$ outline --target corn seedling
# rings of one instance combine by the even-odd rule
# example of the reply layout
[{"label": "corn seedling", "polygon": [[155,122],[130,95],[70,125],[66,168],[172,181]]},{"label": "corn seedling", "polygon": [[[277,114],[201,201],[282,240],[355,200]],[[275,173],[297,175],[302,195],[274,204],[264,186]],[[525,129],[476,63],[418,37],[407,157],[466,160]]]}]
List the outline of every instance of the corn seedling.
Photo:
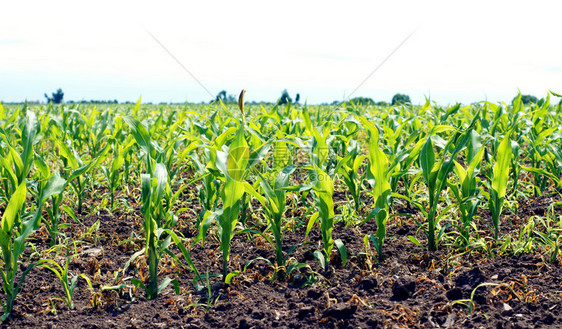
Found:
[{"label": "corn seedling", "polygon": [[226,181],[221,193],[221,197],[223,204],[223,210],[218,219],[219,229],[220,248],[223,258],[223,280],[226,284],[231,276],[228,272],[228,264],[230,256],[230,243],[234,234],[234,229],[239,218],[241,200],[245,192],[244,183],[250,156],[250,150],[245,138],[244,89],[239,96],[239,108],[242,114],[242,119],[236,132],[227,154],[220,152],[217,159],[217,165],[226,177]]},{"label": "corn seedling", "polygon": [[110,195],[110,208],[113,209],[115,204],[115,194],[117,189],[122,185],[123,179],[124,174],[123,169],[125,162],[124,154],[126,154],[134,141],[131,140],[127,146],[123,147],[117,140],[113,140],[111,144],[113,158],[109,166],[101,166],[102,171],[104,176],[107,181]]},{"label": "corn seedling", "polygon": [[388,158],[379,146],[379,131],[374,125],[362,117],[358,117],[367,131],[369,136],[369,164],[368,168],[370,176],[373,178],[374,182],[373,188],[371,192],[374,200],[375,208],[367,218],[375,218],[377,226],[377,230],[375,235],[370,237],[374,244],[378,254],[379,261],[383,261],[383,255],[382,250],[386,236],[386,229],[389,212],[390,196],[391,198],[390,172]]},{"label": "corn seedling", "polygon": [[276,261],[277,267],[280,268],[285,265],[285,259],[282,252],[283,242],[282,232],[283,216],[285,210],[286,200],[285,196],[286,192],[285,188],[288,187],[291,175],[295,170],[297,166],[291,165],[281,170],[272,186],[264,176],[258,173],[260,177],[260,181],[259,183],[265,194],[265,197],[258,193],[256,191],[249,183],[245,182],[245,191],[255,197],[263,206],[269,223],[270,228],[274,236],[275,242],[273,245],[275,249]]},{"label": "corn seedling", "polygon": [[162,239],[165,228],[162,223],[169,223],[169,217],[174,215],[166,211],[163,205],[164,196],[167,188],[168,180],[168,175],[165,166],[160,163],[156,164],[153,174],[142,174],[142,197],[143,203],[142,212],[144,217],[145,245],[144,251],[148,257],[149,274],[148,285],[137,279],[132,279],[133,284],[145,290],[149,299],[156,298],[163,289],[173,281],[169,277],[165,278],[159,285],[158,280],[158,267],[161,256],[167,250],[172,238],[168,235]]},{"label": "corn seedling", "polygon": [[361,204],[360,199],[363,181],[365,177],[365,174],[360,175],[359,170],[363,163],[365,156],[359,154],[360,150],[358,143],[354,140],[350,138],[347,150],[347,155],[340,160],[336,170],[342,177],[354,201],[354,209],[358,214]]},{"label": "corn seedling", "polygon": [[334,209],[333,196],[334,188],[332,179],[327,173],[318,168],[313,167],[309,169],[309,174],[312,184],[318,212],[317,212],[320,222],[320,226],[322,238],[323,249],[325,260],[322,260],[323,255],[315,251],[315,255],[325,270],[327,264],[331,258],[331,254],[334,244],[332,233],[334,221]]},{"label": "corn seedling", "polygon": [[454,161],[455,166],[454,171],[458,181],[449,181],[448,185],[455,198],[459,208],[459,216],[460,222],[458,226],[460,235],[462,239],[461,245],[466,246],[469,242],[469,236],[473,218],[481,202],[480,190],[478,187],[479,180],[477,176],[479,171],[479,167],[482,161],[485,149],[480,142],[480,136],[473,130],[472,135],[465,157],[468,164],[466,169],[458,162]]},{"label": "corn seedling", "polygon": [[102,149],[96,152],[94,158],[85,164],[78,153],[68,145],[60,141],[57,141],[57,145],[60,153],[67,165],[70,168],[67,180],[74,191],[78,199],[77,213],[82,214],[82,207],[85,194],[85,190],[87,182],[90,178],[86,174],[93,168],[98,166],[105,158],[106,154],[109,149],[109,145],[108,144]]},{"label": "corn seedling", "polygon": [[78,278],[82,277],[88,284],[91,289],[92,285],[88,277],[83,274],[72,275],[72,277],[69,281],[69,274],[68,269],[69,261],[75,256],[68,257],[65,263],[64,268],[57,263],[53,260],[49,259],[43,259],[38,262],[38,266],[46,268],[53,272],[61,282],[65,295],[64,297],[57,297],[65,302],[70,309],[74,308],[73,300],[74,290],[77,284]]},{"label": "corn seedling", "polygon": [[491,179],[490,190],[488,197],[488,205],[491,212],[493,228],[494,228],[493,233],[494,240],[498,241],[500,226],[500,217],[505,199],[509,174],[512,152],[509,134],[509,131],[504,137],[497,150],[496,158],[496,162],[494,163],[493,172]]},{"label": "corn seedling", "polygon": [[[427,209],[420,205],[417,206],[426,216],[428,227],[424,231],[428,240],[428,251],[436,251],[439,239],[443,234],[443,229],[436,236],[437,224],[437,209],[441,193],[446,188],[447,178],[449,174],[454,168],[454,161],[457,156],[469,141],[471,132],[478,116],[477,114],[468,128],[463,132],[457,131],[448,141],[443,148],[442,159],[438,162],[435,161],[435,154],[431,133],[427,138],[423,146],[419,155],[419,160],[423,178],[427,187],[429,196]],[[435,126],[432,133],[448,131],[453,128],[449,126]],[[416,243],[414,236],[409,238]]]}]

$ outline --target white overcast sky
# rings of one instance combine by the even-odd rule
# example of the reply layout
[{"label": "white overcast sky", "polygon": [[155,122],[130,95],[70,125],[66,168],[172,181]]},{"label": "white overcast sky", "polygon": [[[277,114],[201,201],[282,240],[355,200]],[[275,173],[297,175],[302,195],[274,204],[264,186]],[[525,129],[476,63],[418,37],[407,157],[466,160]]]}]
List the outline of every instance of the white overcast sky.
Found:
[{"label": "white overcast sky", "polygon": [[[309,103],[333,102],[353,95],[388,101],[397,92],[409,94],[414,103],[422,103],[426,96],[441,104],[466,103],[484,100],[510,102],[517,92],[545,97],[549,89],[562,94],[562,1],[291,1],[102,1],[2,1],[0,7],[0,101],[45,100],[42,94],[63,88],[66,100],[117,99],[121,101],[136,101],[140,95],[145,102],[193,102],[208,101],[224,88],[230,95],[247,88],[246,100],[276,101],[284,88],[293,96],[297,93]],[[370,78],[364,81],[412,31],[416,31]],[[204,87],[199,84],[163,47],[167,49]]]}]

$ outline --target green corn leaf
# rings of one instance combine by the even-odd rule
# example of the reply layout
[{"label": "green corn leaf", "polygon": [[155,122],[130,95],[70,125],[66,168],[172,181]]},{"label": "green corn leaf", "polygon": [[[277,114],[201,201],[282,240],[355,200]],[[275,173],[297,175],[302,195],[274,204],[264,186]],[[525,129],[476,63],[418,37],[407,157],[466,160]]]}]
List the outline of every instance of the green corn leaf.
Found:
[{"label": "green corn leaf", "polygon": [[238,130],[231,145],[230,146],[228,160],[228,173],[231,178],[237,181],[242,181],[246,172],[249,160],[250,153],[249,148],[244,136],[244,127],[245,126],[241,125]]},{"label": "green corn leaf", "polygon": [[337,239],[333,241],[340,254],[342,261],[342,265],[345,266],[347,262],[347,250],[341,239]]},{"label": "green corn leaf", "polygon": [[320,213],[316,212],[309,218],[308,222],[307,227],[305,232],[304,241],[306,241],[308,236],[317,220],[318,220],[319,214]]},{"label": "green corn leaf", "polygon": [[325,270],[326,268],[326,259],[324,255],[319,251],[315,251],[314,250],[313,255],[317,260],[319,263],[322,269]]},{"label": "green corn leaf", "polygon": [[155,168],[154,173],[154,179],[155,177],[157,181],[156,192],[156,200],[154,200],[158,203],[161,203],[164,193],[168,179],[168,173],[165,165],[161,163],[158,163]]},{"label": "green corn leaf", "polygon": [[553,92],[554,91],[550,91],[550,93],[554,96],[558,97],[562,97],[562,94]]},{"label": "green corn leaf", "polygon": [[530,167],[525,166],[521,166],[521,170],[522,169],[529,172],[541,175],[548,177],[553,180],[554,183],[559,187],[562,181],[555,175],[554,174],[543,169]]},{"label": "green corn leaf", "polygon": [[461,184],[464,182],[467,175],[467,171],[456,161],[454,161],[455,169],[454,167],[454,172],[457,176],[459,181]]},{"label": "green corn leaf", "polygon": [[[74,168],[74,169],[71,173],[68,178],[68,181],[72,181],[77,178],[84,174],[93,168],[98,166],[105,158],[105,156],[107,153],[109,149],[109,144],[108,144],[97,154],[96,158],[93,159],[89,162],[85,164],[80,167]],[[81,159],[79,162],[81,163]]]},{"label": "green corn leaf", "polygon": [[274,184],[274,188],[278,201],[280,201],[285,198],[284,197],[285,193],[283,189],[289,185],[290,179],[290,178],[293,173],[297,168],[297,166],[295,165],[290,165],[285,167],[284,167],[280,172],[277,177]]},{"label": "green corn leaf", "polygon": [[124,163],[124,160],[123,153],[120,147],[118,145],[115,149],[114,159],[112,163],[112,171],[115,172],[119,170],[123,167]]},{"label": "green corn leaf", "polygon": [[41,177],[43,178],[50,177],[50,170],[49,168],[44,161],[44,160],[41,156],[37,155],[36,155],[34,160],[35,166],[40,174]]},{"label": "green corn leaf", "polygon": [[43,191],[41,196],[42,198],[41,202],[43,202],[50,197],[54,195],[61,194],[64,190],[66,184],[66,180],[63,178],[61,178],[57,173],[50,178],[45,187]]},{"label": "green corn leaf", "polygon": [[496,157],[496,161],[493,169],[492,188],[497,194],[497,198],[501,198],[505,197],[509,175],[512,152],[511,144],[509,137],[510,133],[507,133],[498,148]]},{"label": "green corn leaf", "polygon": [[143,151],[146,155],[146,156],[150,157],[152,148],[151,138],[149,133],[145,126],[139,121],[135,118],[130,116],[126,116],[122,118],[129,126],[131,128],[131,132],[133,136]]},{"label": "green corn leaf", "polygon": [[141,97],[139,97],[139,98],[135,105],[133,109],[133,114],[135,118],[138,118],[139,113],[141,106]]},{"label": "green corn leaf", "polygon": [[11,167],[10,157],[9,155],[6,157],[0,157],[0,168],[4,167],[3,168],[6,175],[3,178],[9,181],[11,185],[15,187],[16,186],[18,185],[18,179],[16,173],[13,171]]},{"label": "green corn leaf", "polygon": [[24,128],[22,132],[22,138],[23,150],[20,156],[25,168],[22,174],[25,176],[29,170],[33,161],[34,150],[33,149],[33,145],[35,141],[35,138],[39,128],[36,116],[34,112],[30,111],[26,111],[26,120]]},{"label": "green corn leaf", "polygon": [[135,278],[131,278],[131,283],[137,287],[143,289],[143,290],[147,290],[147,289],[144,283],[140,280]]},{"label": "green corn leaf", "polygon": [[57,139],[56,144],[59,150],[60,155],[66,159],[70,165],[71,169],[76,170],[79,166],[78,161],[75,155],[71,150],[69,146],[62,141]]},{"label": "green corn leaf", "polygon": [[2,120],[6,119],[6,113],[5,109],[0,101],[0,120]]},{"label": "green corn leaf", "polygon": [[473,130],[470,133],[470,139],[469,144],[467,148],[466,160],[470,163],[474,160],[473,159],[478,152],[483,148],[482,145],[480,133],[479,135],[477,131]]},{"label": "green corn leaf", "polygon": [[7,205],[2,218],[1,227],[4,232],[8,235],[10,235],[14,225],[15,219],[18,213],[22,207],[25,201],[27,193],[27,190],[25,182],[22,182],[18,187],[15,192],[11,197]]},{"label": "green corn leaf", "polygon": [[433,149],[433,145],[430,137],[428,137],[421,150],[420,155],[420,165],[422,169],[422,174],[428,185],[431,190],[430,193],[433,193],[434,185],[435,184],[431,184],[432,180],[431,174],[435,163],[435,154]]},{"label": "green corn leaf", "polygon": [[24,173],[25,169],[24,163],[22,159],[15,149],[10,146],[9,147],[10,153],[15,169],[15,173],[14,173],[17,179],[18,183],[21,183],[25,177]]},{"label": "green corn leaf", "polygon": [[252,152],[249,157],[247,165],[247,169],[252,167],[261,162],[267,155],[268,154],[271,147],[271,142],[266,142],[259,146],[256,152]]},{"label": "green corn leaf", "polygon": [[422,244],[421,243],[416,237],[412,236],[408,236],[408,238],[411,242],[420,247],[422,247]]},{"label": "green corn leaf", "polygon": [[173,283],[174,287],[177,293],[179,290],[179,286],[177,280],[178,279],[173,279],[169,277],[165,277],[160,283],[158,286],[157,291],[158,296],[170,283]]},{"label": "green corn leaf", "polygon": [[195,266],[191,258],[191,254],[190,253],[181,240],[172,230],[167,230],[166,232],[171,236],[174,242],[178,248],[179,248],[188,264],[191,270],[195,273],[196,277],[196,279],[202,283],[203,283],[203,281],[199,272]]},{"label": "green corn leaf", "polygon": [[268,205],[268,201],[260,194],[254,189],[254,187],[247,182],[242,183],[244,184],[245,192],[256,198],[262,205],[262,206],[267,207]]},{"label": "green corn leaf", "polygon": [[230,284],[233,278],[241,273],[239,272],[241,271],[235,271],[228,273],[228,274],[225,279],[226,280],[224,280],[226,284]]},{"label": "green corn leaf", "polygon": [[199,227],[199,231],[198,234],[193,243],[195,244],[196,242],[201,241],[204,243],[208,231],[211,226],[211,225],[216,218],[222,215],[222,211],[218,210],[215,212],[211,212],[207,210],[204,214],[201,222]]},{"label": "green corn leaf", "polygon": [[216,138],[214,142],[214,143],[217,147],[219,149],[224,145],[230,136],[236,132],[237,132],[238,129],[235,127],[231,127],[229,128],[218,136]]}]

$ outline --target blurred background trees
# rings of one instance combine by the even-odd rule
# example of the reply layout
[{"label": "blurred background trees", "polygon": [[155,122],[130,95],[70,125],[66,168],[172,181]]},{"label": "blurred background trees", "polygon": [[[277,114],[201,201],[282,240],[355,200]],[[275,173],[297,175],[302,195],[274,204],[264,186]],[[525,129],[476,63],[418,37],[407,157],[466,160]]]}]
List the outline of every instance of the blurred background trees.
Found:
[{"label": "blurred background trees", "polygon": [[47,100],[47,103],[53,102],[51,103],[55,104],[59,104],[63,102],[64,94],[64,93],[60,87],[59,89],[52,93],[52,97],[50,97],[45,93],[44,95]]}]

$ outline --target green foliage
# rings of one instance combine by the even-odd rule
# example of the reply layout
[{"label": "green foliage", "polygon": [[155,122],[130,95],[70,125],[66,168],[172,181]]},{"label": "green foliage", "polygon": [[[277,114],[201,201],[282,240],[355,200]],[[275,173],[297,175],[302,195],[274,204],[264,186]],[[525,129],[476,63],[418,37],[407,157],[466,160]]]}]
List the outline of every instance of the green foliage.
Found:
[{"label": "green foliage", "polygon": [[47,99],[47,103],[59,104],[63,102],[64,94],[64,92],[59,88],[54,92],[52,93],[52,97],[50,97],[46,94],[44,94],[45,98]]},{"label": "green foliage", "polygon": [[286,104],[291,103],[293,102],[291,97],[290,97],[288,92],[285,88],[282,92],[281,96],[278,101],[277,103],[278,105],[282,105]]},{"label": "green foliage", "polygon": [[392,98],[391,105],[399,105],[409,103],[411,103],[410,97],[408,95],[397,93]]},{"label": "green foliage", "polygon": [[[60,278],[64,291],[63,300],[72,308],[72,293],[80,276],[54,260],[21,260],[27,244],[40,227],[56,250],[61,250],[62,237],[71,238],[68,227],[88,216],[115,210],[133,217],[140,212],[142,226],[126,243],[139,243],[131,259],[138,259],[138,272],[131,277],[119,276],[146,291],[148,298],[156,298],[174,280],[175,272],[162,275],[162,257],[194,273],[192,282],[196,289],[211,288],[213,278],[220,278],[226,283],[235,283],[243,268],[234,266],[231,242],[236,235],[273,246],[261,260],[272,267],[272,280],[304,278],[310,282],[318,275],[310,263],[301,263],[289,255],[298,248],[309,248],[322,269],[329,270],[338,251],[344,266],[357,258],[345,246],[334,225],[373,229],[364,233],[367,261],[377,257],[384,267],[383,249],[396,241],[396,237],[388,236],[387,226],[410,220],[419,226],[417,233],[427,235],[427,243],[412,233],[409,240],[432,251],[445,246],[448,252],[500,254],[542,251],[546,260],[556,264],[560,258],[560,229],[557,216],[533,219],[519,232],[501,232],[503,208],[517,209],[517,201],[532,196],[554,196],[562,191],[561,105],[550,105],[550,95],[527,106],[523,95],[518,95],[511,105],[482,103],[441,107],[427,100],[423,106],[373,106],[373,100],[358,98],[334,107],[285,104],[244,107],[243,92],[238,99],[239,112],[232,109],[236,100],[221,92],[218,104],[153,105],[143,104],[108,106],[102,110],[91,104],[70,104],[59,106],[0,105],[0,193],[2,266],[4,320],[8,317],[27,273],[38,265],[48,268]],[[194,244],[219,243],[221,273],[199,272],[192,254]],[[491,212],[491,234],[482,230],[479,215],[486,206]],[[303,239],[286,246],[287,230],[305,231]],[[102,203],[88,202],[93,194]],[[207,306],[212,305],[214,297],[208,294]],[[377,225],[359,226],[373,219]],[[419,213],[412,215],[409,207],[416,207]],[[317,237],[311,238],[313,230],[319,230]],[[94,226],[84,234],[93,235]]]},{"label": "green foliage", "polygon": [[[529,105],[538,103],[538,98],[532,95],[521,95],[521,96],[520,100],[522,104],[527,105]],[[514,104],[517,97],[513,99],[512,104],[513,102]]]},{"label": "green foliage", "polygon": [[365,97],[355,97],[349,100],[351,102],[357,106],[366,106],[375,105],[375,101],[371,98]]},{"label": "green foliage", "polygon": [[510,164],[512,153],[512,149],[510,141],[510,133],[507,133],[497,149],[496,162],[494,163],[493,172],[491,179],[489,199],[489,206],[492,216],[492,223],[494,228],[493,235],[495,240],[498,240],[499,236],[500,216],[502,211],[507,189],[508,177],[509,179]]}]

